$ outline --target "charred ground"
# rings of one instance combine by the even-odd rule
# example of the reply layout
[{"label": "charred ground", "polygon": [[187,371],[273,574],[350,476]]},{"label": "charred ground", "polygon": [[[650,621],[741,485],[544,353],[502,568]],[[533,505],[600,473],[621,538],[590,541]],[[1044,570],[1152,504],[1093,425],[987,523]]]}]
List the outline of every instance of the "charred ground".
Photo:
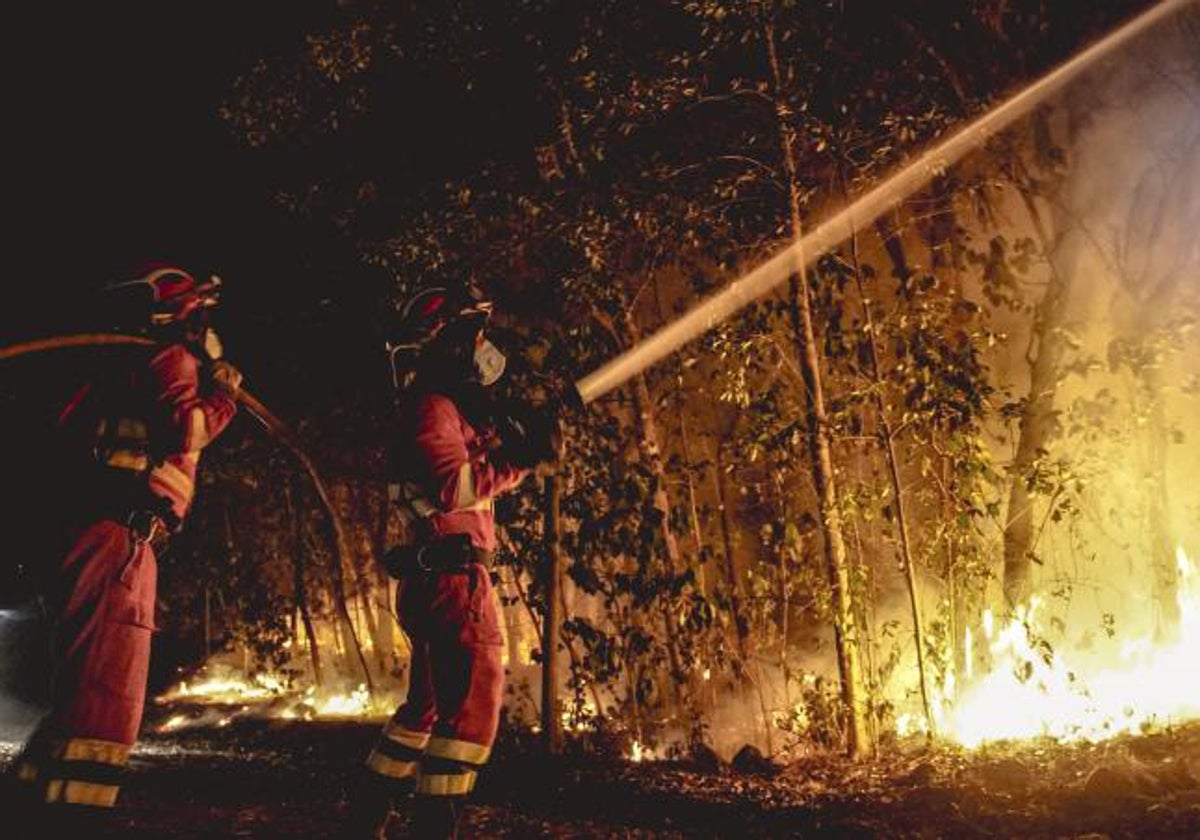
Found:
[{"label": "charred ground", "polygon": [[[1157,734],[1116,739],[1102,744],[1065,746],[1049,741],[965,751],[911,742],[886,751],[882,759],[852,765],[830,755],[810,755],[785,764],[774,764],[746,752],[728,764],[709,754],[637,764],[615,753],[574,752],[553,760],[537,752],[531,738],[508,729],[463,826],[469,837],[616,837],[795,836],[818,837],[1185,837],[1200,836],[1200,726],[1192,725]],[[358,764],[378,732],[374,723],[246,721],[221,728],[149,735],[135,754],[115,832],[127,837],[333,837],[340,828]],[[404,836],[407,824],[402,812],[392,822],[391,836]]]}]

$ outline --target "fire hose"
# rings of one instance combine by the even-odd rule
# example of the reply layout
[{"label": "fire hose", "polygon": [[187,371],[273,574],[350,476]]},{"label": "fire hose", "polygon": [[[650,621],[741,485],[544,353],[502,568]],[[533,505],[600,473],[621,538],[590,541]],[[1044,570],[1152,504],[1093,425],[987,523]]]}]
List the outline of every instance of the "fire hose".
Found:
[{"label": "fire hose", "polygon": [[[300,445],[294,433],[257,398],[244,389],[238,389],[235,399],[263,428],[292,454],[307,474],[318,497],[328,516],[333,536],[333,547],[339,569],[345,570],[350,557],[345,526],[313,461]],[[110,346],[152,346],[157,343],[142,336],[106,333],[85,333],[42,338],[0,348],[0,361],[38,353],[68,348]],[[352,623],[346,614],[347,628],[354,637],[353,641],[369,692],[374,695],[373,679]]]}]

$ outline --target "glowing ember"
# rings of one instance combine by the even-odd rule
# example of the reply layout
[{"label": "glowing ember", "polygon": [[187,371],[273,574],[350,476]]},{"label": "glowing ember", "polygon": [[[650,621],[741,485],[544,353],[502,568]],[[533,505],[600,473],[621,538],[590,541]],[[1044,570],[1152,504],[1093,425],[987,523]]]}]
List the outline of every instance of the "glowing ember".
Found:
[{"label": "glowing ember", "polygon": [[365,684],[360,684],[352,693],[331,695],[316,703],[315,714],[319,717],[334,717],[359,716],[369,713],[372,707],[370,695]]},{"label": "glowing ember", "polygon": [[174,715],[158,727],[158,732],[167,732],[176,730],[185,727],[191,720],[185,715]]},{"label": "glowing ember", "polygon": [[1038,618],[1043,602],[1035,596],[1027,608],[1018,608],[1015,619],[997,630],[989,612],[984,615],[983,632],[994,660],[992,670],[975,681],[959,701],[951,703],[937,726],[943,733],[969,747],[990,740],[1047,736],[1062,741],[1084,740],[1095,741],[1200,716],[1200,593],[1200,576],[1183,550],[1177,548],[1179,627],[1174,642],[1156,644],[1151,638],[1135,638],[1122,644],[1107,667],[1093,669],[1089,674],[1071,667],[1062,655],[1043,641]]},{"label": "glowing ember", "polygon": [[630,761],[637,763],[651,757],[650,751],[644,747],[639,741],[635,740],[632,743],[629,757]]}]

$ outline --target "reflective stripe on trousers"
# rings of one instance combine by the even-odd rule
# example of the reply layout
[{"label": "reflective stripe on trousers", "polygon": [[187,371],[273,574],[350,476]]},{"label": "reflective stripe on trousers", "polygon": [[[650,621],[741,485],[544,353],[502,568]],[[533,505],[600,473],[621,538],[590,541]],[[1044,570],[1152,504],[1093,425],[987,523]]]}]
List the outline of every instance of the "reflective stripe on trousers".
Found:
[{"label": "reflective stripe on trousers", "polygon": [[15,765],[14,774],[18,782],[34,786],[34,799],[45,804],[112,807],[117,800],[121,774],[127,762],[130,745],[97,739],[81,738],[42,740],[35,737]]},{"label": "reflective stripe on trousers", "polygon": [[147,680],[155,598],[156,560],[150,546],[134,540],[128,527],[109,519],[88,524],[78,531],[62,566],[63,584],[55,633],[55,681],[51,709],[24,748],[13,770],[18,781],[36,786],[36,797],[48,803],[108,807],[116,803],[120,775],[141,724]]},{"label": "reflective stripe on trousers", "polygon": [[503,636],[499,624],[499,610],[487,570],[477,563],[469,573],[422,576],[403,579],[397,595],[397,612],[412,643],[407,698],[392,719],[367,763],[375,772],[398,780],[414,778],[417,792],[428,795],[460,795],[472,791],[478,771],[488,760],[497,730],[504,682],[501,658]]}]

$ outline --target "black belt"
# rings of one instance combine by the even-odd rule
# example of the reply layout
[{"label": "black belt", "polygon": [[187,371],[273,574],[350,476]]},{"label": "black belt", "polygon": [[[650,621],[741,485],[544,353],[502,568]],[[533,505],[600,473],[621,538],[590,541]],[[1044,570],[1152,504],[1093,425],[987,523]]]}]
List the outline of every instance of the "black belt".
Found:
[{"label": "black belt", "polygon": [[389,575],[396,579],[415,574],[467,573],[478,563],[490,568],[494,553],[473,546],[467,534],[453,534],[433,540],[407,545],[394,546],[385,553],[381,561]]},{"label": "black belt", "polygon": [[179,530],[182,521],[175,514],[170,501],[151,492],[145,482],[144,476],[124,470],[105,469],[84,487],[85,498],[81,499],[79,510],[84,518],[101,518],[114,520],[129,528],[137,541],[152,542],[161,549],[169,535]]}]

